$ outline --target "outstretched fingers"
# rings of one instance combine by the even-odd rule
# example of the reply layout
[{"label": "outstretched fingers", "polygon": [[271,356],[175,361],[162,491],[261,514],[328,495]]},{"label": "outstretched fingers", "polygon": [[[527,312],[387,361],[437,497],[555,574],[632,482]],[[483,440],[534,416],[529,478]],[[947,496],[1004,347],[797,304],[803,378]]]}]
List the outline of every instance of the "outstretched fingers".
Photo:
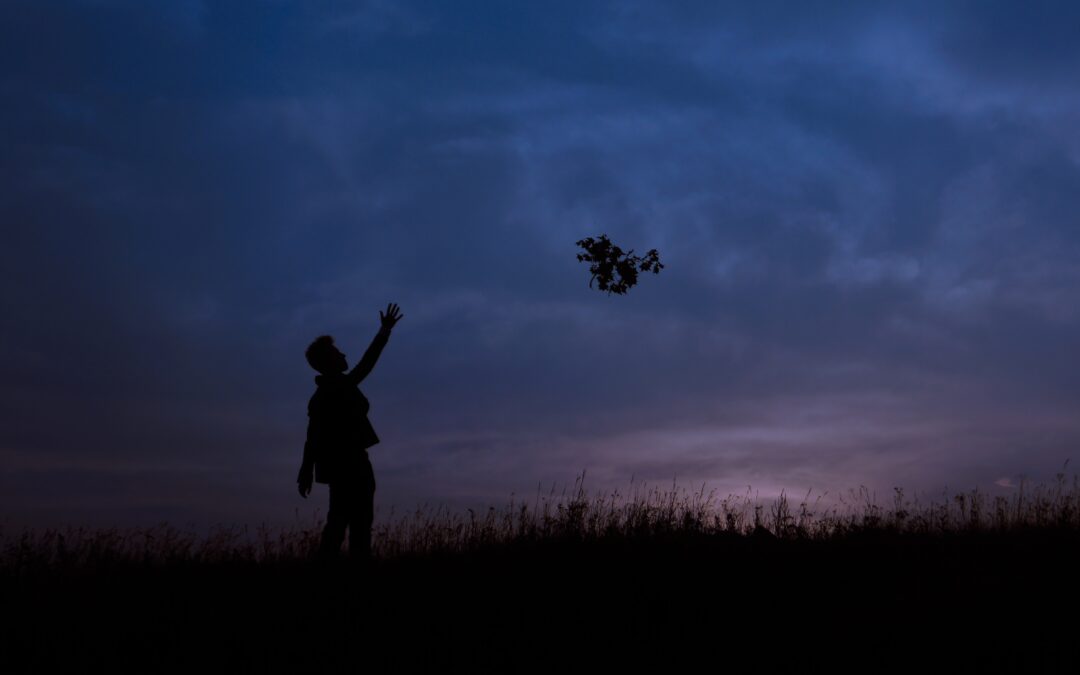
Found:
[{"label": "outstretched fingers", "polygon": [[404,315],[400,313],[400,307],[395,303],[389,303],[385,311],[380,311],[380,320],[383,325],[389,327],[393,327]]}]

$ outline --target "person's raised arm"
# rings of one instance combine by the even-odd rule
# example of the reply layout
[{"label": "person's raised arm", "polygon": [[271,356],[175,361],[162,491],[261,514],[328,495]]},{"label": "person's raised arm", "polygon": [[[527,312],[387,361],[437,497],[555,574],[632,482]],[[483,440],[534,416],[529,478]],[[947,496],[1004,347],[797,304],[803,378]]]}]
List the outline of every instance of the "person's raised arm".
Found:
[{"label": "person's raised arm", "polygon": [[390,303],[385,313],[380,311],[381,328],[358,363],[348,374],[350,381],[357,384],[367,377],[374,367],[383,349],[394,326],[403,316],[396,304]]}]

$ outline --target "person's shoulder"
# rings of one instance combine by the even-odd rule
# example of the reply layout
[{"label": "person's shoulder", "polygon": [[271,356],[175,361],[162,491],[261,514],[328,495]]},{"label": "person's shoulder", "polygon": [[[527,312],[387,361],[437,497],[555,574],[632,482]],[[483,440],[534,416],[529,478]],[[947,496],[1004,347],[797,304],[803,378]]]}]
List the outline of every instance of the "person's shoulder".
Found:
[{"label": "person's shoulder", "polygon": [[336,399],[347,394],[349,389],[354,389],[355,386],[348,377],[343,374],[331,376],[321,375],[316,378],[317,387],[309,401],[309,408],[313,406],[317,406],[332,399]]},{"label": "person's shoulder", "polygon": [[309,410],[319,407],[327,398],[333,395],[333,386],[325,381],[321,381],[320,378],[316,378],[317,386],[309,399],[308,406]]}]

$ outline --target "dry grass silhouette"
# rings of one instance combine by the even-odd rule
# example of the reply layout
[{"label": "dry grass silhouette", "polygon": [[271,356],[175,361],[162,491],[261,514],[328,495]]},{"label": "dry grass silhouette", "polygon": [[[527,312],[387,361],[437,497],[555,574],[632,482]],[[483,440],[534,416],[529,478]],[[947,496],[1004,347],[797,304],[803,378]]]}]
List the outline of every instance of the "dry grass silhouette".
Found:
[{"label": "dry grass silhouette", "polygon": [[[482,511],[451,512],[442,507],[420,508],[375,525],[374,554],[381,559],[474,552],[516,546],[609,540],[692,539],[739,536],[762,536],[780,539],[825,542],[857,535],[897,536],[913,535],[945,537],[966,534],[1000,534],[1046,531],[1080,533],[1080,478],[1061,473],[1051,485],[1020,484],[1011,497],[990,497],[977,489],[924,502],[907,497],[899,487],[884,506],[864,486],[830,501],[809,495],[795,503],[786,495],[764,503],[748,492],[721,498],[710,492],[632,484],[630,493],[587,493],[582,475],[570,491],[538,493],[532,501]],[[204,536],[165,524],[149,528],[63,528],[0,533],[0,571],[8,573],[64,569],[75,570],[120,564],[189,565],[241,563],[294,563],[309,560],[317,548],[322,522],[285,528],[217,526]]]},{"label": "dry grass silhouette", "polygon": [[1080,592],[1073,580],[1080,565],[1080,485],[1062,474],[1051,485],[1021,485],[1011,497],[990,497],[977,490],[929,500],[909,498],[898,489],[882,504],[866,488],[827,498],[756,500],[750,492],[720,498],[714,493],[632,483],[629,492],[588,494],[581,479],[564,492],[547,491],[500,508],[456,513],[437,507],[390,515],[375,528],[375,565],[363,569],[313,562],[322,523],[314,521],[285,528],[218,527],[205,536],[174,528],[29,530],[3,533],[0,543],[0,652],[5,672],[204,672],[208,664],[248,672],[519,672],[674,668],[680,659],[704,659],[750,671],[839,670],[920,672],[927,669],[1029,672],[1060,670],[1075,659],[1072,647]]}]

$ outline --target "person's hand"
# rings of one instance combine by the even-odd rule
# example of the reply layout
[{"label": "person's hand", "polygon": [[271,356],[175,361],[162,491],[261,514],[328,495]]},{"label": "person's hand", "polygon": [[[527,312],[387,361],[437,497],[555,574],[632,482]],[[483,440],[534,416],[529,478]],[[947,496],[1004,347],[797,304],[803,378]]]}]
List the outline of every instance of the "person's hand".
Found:
[{"label": "person's hand", "polygon": [[388,333],[403,316],[400,312],[399,308],[395,303],[390,303],[385,313],[380,311],[381,328]]},{"label": "person's hand", "polygon": [[302,470],[297,480],[298,486],[298,491],[301,497],[306,499],[312,488],[313,480],[313,476],[311,470]]}]

